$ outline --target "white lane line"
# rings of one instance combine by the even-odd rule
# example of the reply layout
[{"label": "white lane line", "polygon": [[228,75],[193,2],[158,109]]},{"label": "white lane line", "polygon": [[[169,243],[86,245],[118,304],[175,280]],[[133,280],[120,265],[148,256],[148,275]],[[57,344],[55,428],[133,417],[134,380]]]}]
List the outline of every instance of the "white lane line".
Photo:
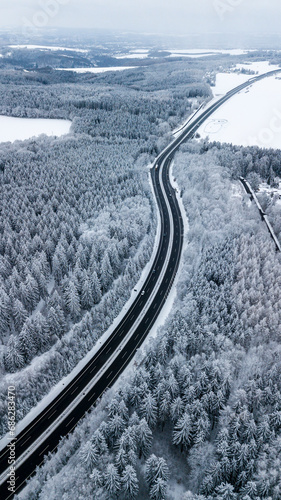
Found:
[{"label": "white lane line", "polygon": [[94,392],[90,397],[89,399],[88,397],[88,401],[89,401],[95,396],[96,392]]},{"label": "white lane line", "polygon": [[91,373],[96,369],[96,365],[95,365],[90,372]]},{"label": "white lane line", "polygon": [[53,410],[55,411],[47,418],[49,419],[55,414],[57,410]]},{"label": "white lane line", "polygon": [[48,444],[42,452],[40,452],[39,456],[41,456],[49,447],[49,446]]},{"label": "white lane line", "polygon": [[20,447],[24,446],[24,444],[31,438],[31,434],[20,446]]},{"label": "white lane line", "polygon": [[74,420],[74,416],[66,425],[66,428],[69,424],[70,426],[70,423]]},{"label": "white lane line", "polygon": [[111,374],[112,376],[113,371],[111,371],[106,377],[106,379],[110,378]]},{"label": "white lane line", "polygon": [[79,389],[78,385],[70,394],[71,395]]},{"label": "white lane line", "polygon": [[122,359],[126,356],[127,352],[126,350],[121,357]]}]

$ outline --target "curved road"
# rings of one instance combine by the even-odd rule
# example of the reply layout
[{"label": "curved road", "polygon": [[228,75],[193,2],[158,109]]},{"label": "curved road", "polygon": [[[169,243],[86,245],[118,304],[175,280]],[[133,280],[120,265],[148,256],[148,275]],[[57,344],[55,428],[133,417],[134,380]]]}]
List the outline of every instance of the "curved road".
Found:
[{"label": "curved road", "polygon": [[[61,437],[69,433],[106,389],[111,386],[133,357],[155,322],[161,310],[172,285],[179,266],[183,241],[183,223],[175,192],[169,181],[169,167],[174,154],[182,142],[193,136],[201,124],[220,106],[234,95],[251,84],[265,77],[273,75],[279,71],[273,71],[264,75],[252,78],[247,82],[232,90],[189,122],[177,138],[160,154],[151,170],[151,176],[161,218],[161,233],[157,253],[146,281],[131,307],[108,339],[83,369],[61,393],[22,431],[16,437],[16,489],[17,493],[24,485],[26,480],[35,470],[36,466],[41,465],[45,454],[55,449]],[[8,490],[8,459],[11,451],[6,445],[0,452],[0,499],[13,498],[14,493]]]}]

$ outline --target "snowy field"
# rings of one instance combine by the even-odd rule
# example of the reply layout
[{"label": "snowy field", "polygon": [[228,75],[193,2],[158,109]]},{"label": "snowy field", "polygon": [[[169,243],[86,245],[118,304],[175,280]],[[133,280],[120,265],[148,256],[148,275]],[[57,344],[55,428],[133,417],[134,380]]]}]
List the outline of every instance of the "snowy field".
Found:
[{"label": "snowy field", "polygon": [[168,51],[172,53],[170,57],[187,57],[196,58],[216,55],[216,54],[239,55],[243,55],[248,53],[249,51],[242,50],[238,49],[223,50],[209,49],[188,49],[184,50],[170,50]]},{"label": "snowy field", "polygon": [[81,68],[56,68],[57,70],[62,71],[72,71],[78,73],[92,73],[96,74],[103,73],[111,71],[118,71],[132,69],[136,68],[136,66],[120,66],[116,67],[101,67]]},{"label": "snowy field", "polygon": [[242,69],[247,70],[254,71],[257,75],[261,74],[278,69],[278,66],[269,64],[269,62],[267,61],[259,61],[257,62],[238,64],[235,66],[235,70],[239,70],[241,71]]},{"label": "snowy field", "polygon": [[[210,141],[217,141],[231,143],[238,145],[249,146],[256,145],[260,147],[281,149],[281,77],[272,76],[260,81],[248,87],[233,97],[223,105],[199,128],[198,132],[202,138],[209,138]],[[247,80],[250,77],[245,75]]]},{"label": "snowy field", "polygon": [[221,73],[216,74],[216,86],[212,87],[212,91],[215,97],[223,95],[227,93],[228,91],[241,84],[244,83],[251,78],[251,75],[238,73],[237,71],[244,69],[254,71],[257,75],[262,74],[278,69],[278,66],[274,65],[270,65],[268,61],[261,61],[263,62],[258,62],[238,64],[234,67],[232,71]]},{"label": "snowy field", "polygon": [[216,76],[216,84],[212,89],[213,95],[216,97],[224,95],[229,91],[250,79],[252,77],[249,75],[241,74],[230,72],[228,73],[218,73]]},{"label": "snowy field", "polygon": [[32,45],[26,44],[28,45],[9,45],[10,48],[17,49],[25,49],[36,50],[34,49],[44,50],[59,51],[57,50],[65,51],[69,51],[82,53],[86,53],[89,51],[85,49],[69,48],[62,47],[56,46],[48,46],[36,45]]},{"label": "snowy field", "polygon": [[17,140],[25,140],[43,134],[50,136],[61,136],[69,133],[72,121],[56,119],[39,119],[19,118],[3,116],[0,116],[0,142],[13,142]]},{"label": "snowy field", "polygon": [[[200,49],[160,49],[171,53],[170,57],[182,57],[197,58],[216,55],[217,54],[240,55],[245,55],[248,51],[237,49],[230,50]],[[147,50],[141,49],[137,50],[131,51],[127,54],[116,55],[115,58],[118,59],[130,59],[130,58],[134,59],[138,58],[140,59],[144,59],[148,57],[149,51]]]},{"label": "snowy field", "polygon": [[131,51],[127,54],[122,54],[113,56],[117,59],[143,59],[147,57],[149,52],[150,51],[146,50],[138,49],[140,50]]}]

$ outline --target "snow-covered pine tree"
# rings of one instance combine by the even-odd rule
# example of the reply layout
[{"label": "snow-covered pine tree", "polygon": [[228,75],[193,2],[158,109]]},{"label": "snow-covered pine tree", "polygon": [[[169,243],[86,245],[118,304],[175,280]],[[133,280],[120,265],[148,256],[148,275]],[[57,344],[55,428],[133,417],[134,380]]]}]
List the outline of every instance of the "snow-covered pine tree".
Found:
[{"label": "snow-covered pine tree", "polygon": [[167,482],[169,478],[169,470],[165,459],[161,457],[157,457],[157,456],[153,454],[146,460],[145,467],[145,478],[148,485],[150,487],[155,483],[157,479],[161,479]]},{"label": "snow-covered pine tree", "polygon": [[161,478],[157,478],[153,483],[150,488],[149,492],[149,496],[151,500],[165,500],[167,497],[167,482],[165,479]]},{"label": "snow-covered pine tree", "polygon": [[103,480],[104,486],[107,492],[112,496],[115,497],[120,489],[120,477],[117,468],[114,464],[110,463],[109,463],[106,468],[103,475]]},{"label": "snow-covered pine tree", "polygon": [[96,272],[97,271],[93,271],[91,278],[92,295],[94,303],[97,304],[100,302],[102,296],[101,292],[101,288],[100,281]]},{"label": "snow-covered pine tree", "polygon": [[48,309],[47,320],[48,328],[51,335],[57,335],[60,339],[65,332],[66,326],[66,325],[64,313],[60,306],[56,305],[55,307],[50,307],[49,311]]},{"label": "snow-covered pine tree", "polygon": [[152,442],[152,432],[145,418],[143,418],[140,422],[136,429],[137,440],[139,452],[139,458],[143,457],[146,458],[148,457],[151,448]]},{"label": "snow-covered pine tree", "polygon": [[122,498],[124,498],[124,500],[134,500],[136,497],[139,490],[139,486],[136,471],[134,467],[130,465],[127,465],[124,470],[121,476],[121,484]]},{"label": "snow-covered pine tree", "polygon": [[19,340],[17,336],[13,335],[11,335],[8,342],[7,347],[7,349],[4,358],[5,368],[6,366],[7,371],[11,372],[15,372],[19,369],[23,367],[25,363],[25,360],[23,355],[21,351],[21,348]]},{"label": "snow-covered pine tree", "polygon": [[28,314],[21,301],[17,298],[14,299],[13,304],[12,310],[15,327],[16,327],[17,331],[19,331],[22,329],[23,325],[26,320],[28,316]]},{"label": "snow-covered pine tree", "polygon": [[96,465],[98,461],[99,454],[96,447],[91,441],[87,441],[82,447],[79,453],[79,455],[82,461],[86,466],[88,469],[92,470],[94,465]]},{"label": "snow-covered pine tree", "polygon": [[65,293],[65,302],[68,310],[73,320],[77,320],[79,317],[81,313],[80,305],[79,296],[75,282],[72,280],[70,280],[66,288]]},{"label": "snow-covered pine tree", "polygon": [[145,418],[147,422],[150,427],[154,427],[156,425],[157,419],[157,404],[156,400],[149,390],[149,392],[144,398],[141,405],[141,415]]},{"label": "snow-covered pine tree", "polygon": [[188,446],[191,444],[192,438],[192,422],[191,418],[189,414],[185,412],[182,417],[178,420],[175,426],[173,434],[173,443],[176,445],[181,445],[181,451],[183,451],[184,446]]},{"label": "snow-covered pine tree", "polygon": [[82,308],[87,310],[91,308],[94,304],[92,289],[91,283],[89,279],[86,271],[84,270],[82,275],[81,294],[81,304]]}]

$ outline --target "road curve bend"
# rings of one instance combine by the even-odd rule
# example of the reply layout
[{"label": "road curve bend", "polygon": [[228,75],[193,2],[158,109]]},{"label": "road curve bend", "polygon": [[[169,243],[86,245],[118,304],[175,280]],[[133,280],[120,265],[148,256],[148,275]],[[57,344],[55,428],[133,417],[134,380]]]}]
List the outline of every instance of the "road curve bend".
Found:
[{"label": "road curve bend", "polygon": [[186,140],[193,137],[200,125],[218,108],[239,91],[267,76],[272,76],[281,70],[277,70],[252,78],[247,82],[237,87],[215,102],[204,108],[189,121],[177,137],[157,158],[150,172],[161,219],[161,230],[158,248],[148,276],[140,292],[127,312],[110,336],[83,369],[39,415],[16,436],[15,447],[16,462],[15,467],[15,489],[11,491],[8,481],[10,477],[9,459],[10,455],[9,438],[7,434],[5,443],[0,450],[0,498],[4,500],[11,498],[24,487],[26,481],[43,462],[44,455],[55,450],[61,438],[71,432],[78,422],[92,406],[115,381],[132,359],[158,317],[172,286],[179,266],[183,243],[183,222],[175,191],[170,183],[169,176],[170,163],[179,146]]}]

